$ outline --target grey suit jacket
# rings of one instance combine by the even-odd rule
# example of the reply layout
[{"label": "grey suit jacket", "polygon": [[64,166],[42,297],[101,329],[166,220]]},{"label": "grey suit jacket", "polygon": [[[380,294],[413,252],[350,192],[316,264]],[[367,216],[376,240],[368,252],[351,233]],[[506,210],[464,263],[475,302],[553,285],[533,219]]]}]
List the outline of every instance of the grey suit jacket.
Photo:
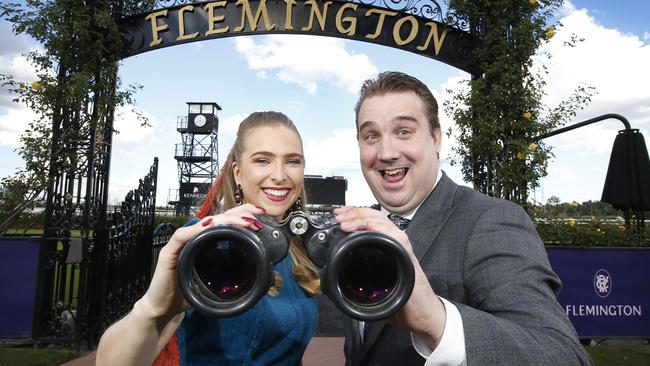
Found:
[{"label": "grey suit jacket", "polygon": [[[579,342],[575,330],[555,297],[562,284],[551,268],[543,245],[529,217],[521,207],[511,202],[486,196],[466,187],[458,186],[444,174],[433,191],[418,209],[406,231],[418,260],[436,294],[454,303],[460,311],[464,327],[467,365],[565,365],[592,364],[591,359]],[[361,343],[356,320],[345,319],[345,352],[347,365],[422,365],[426,361],[412,347],[410,332],[405,328],[378,322],[372,323],[365,342]]]}]

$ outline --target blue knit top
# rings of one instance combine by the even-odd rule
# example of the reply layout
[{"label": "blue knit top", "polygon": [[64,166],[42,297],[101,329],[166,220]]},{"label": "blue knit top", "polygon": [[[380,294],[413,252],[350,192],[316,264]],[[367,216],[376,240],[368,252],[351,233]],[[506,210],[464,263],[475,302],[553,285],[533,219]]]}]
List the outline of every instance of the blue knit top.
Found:
[{"label": "blue knit top", "polygon": [[177,330],[180,366],[237,365],[298,365],[309,342],[315,331],[318,316],[315,298],[307,296],[292,275],[293,265],[290,255],[273,267],[282,275],[283,282],[276,296],[265,295],[256,305],[246,312],[234,317],[222,318],[205,316],[192,310],[186,311],[184,319]]}]

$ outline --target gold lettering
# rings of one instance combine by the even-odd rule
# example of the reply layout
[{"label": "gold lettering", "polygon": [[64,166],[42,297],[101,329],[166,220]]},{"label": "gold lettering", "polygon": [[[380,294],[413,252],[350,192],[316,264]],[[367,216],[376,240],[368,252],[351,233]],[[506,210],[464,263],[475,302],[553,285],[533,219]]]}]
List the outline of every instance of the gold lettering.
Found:
[{"label": "gold lettering", "polygon": [[311,7],[310,17],[308,26],[302,28],[302,31],[310,31],[313,29],[314,21],[315,16],[320,26],[321,31],[324,31],[325,24],[325,20],[327,15],[328,7],[333,3],[330,1],[325,2],[322,11],[318,6],[317,2],[314,0],[308,0],[304,3],[307,5],[310,5]]},{"label": "gold lettering", "polygon": [[427,49],[432,38],[433,38],[434,42],[434,50],[436,57],[439,53],[442,45],[446,36],[448,29],[445,27],[443,31],[441,37],[438,33],[437,23],[433,22],[428,22],[424,25],[430,26],[430,31],[424,45],[416,47],[418,50],[423,51]]},{"label": "gold lettering", "polygon": [[145,17],[145,19],[151,21],[152,35],[152,41],[149,46],[152,47],[162,43],[162,39],[159,36],[159,32],[169,29],[167,24],[158,25],[158,17],[167,17],[167,9],[163,10],[152,13]]},{"label": "gold lettering", "polygon": [[199,32],[195,32],[186,36],[185,32],[184,13],[187,12],[193,12],[194,8],[194,6],[192,5],[188,5],[184,7],[179,9],[178,14],[179,31],[179,35],[176,40],[182,40],[194,38],[198,36]]},{"label": "gold lettering", "polygon": [[[349,16],[349,17],[342,18],[343,12],[349,9],[354,10],[356,13],[357,8],[357,4],[351,3],[343,4],[337,13],[336,18],[336,25],[337,29],[340,33],[349,35],[354,36],[356,31],[356,27],[357,21],[356,17]],[[346,28],[343,27],[343,22],[347,22],[349,26]]]},{"label": "gold lettering", "polygon": [[374,33],[370,35],[366,35],[365,38],[371,39],[375,39],[381,34],[385,18],[386,15],[391,16],[391,17],[397,15],[397,12],[387,11],[389,10],[375,9],[371,9],[366,12],[365,16],[367,17],[375,13],[379,14],[379,17],[375,33]]},{"label": "gold lettering", "polygon": [[208,29],[205,33],[206,36],[214,34],[218,34],[228,32],[229,28],[227,25],[225,28],[220,28],[216,29],[214,23],[221,22],[225,19],[225,15],[220,15],[218,16],[214,14],[214,8],[219,7],[225,7],[228,1],[217,1],[219,2],[208,3],[205,8],[208,15]]},{"label": "gold lettering", "polygon": [[255,31],[259,20],[260,16],[263,16],[265,28],[265,30],[271,30],[275,28],[275,24],[270,23],[270,20],[266,6],[266,0],[260,0],[256,15],[253,19],[252,10],[250,5],[249,0],[238,0],[236,3],[237,6],[242,6],[242,16],[241,25],[233,30],[239,32],[245,29],[245,21],[247,20],[250,25],[251,31]]},{"label": "gold lettering", "polygon": [[292,21],[292,7],[295,6],[296,2],[295,0],[284,0],[286,7],[285,23],[284,28],[286,30],[293,30]]},{"label": "gold lettering", "polygon": [[[418,26],[417,19],[412,16],[407,16],[400,19],[395,23],[393,30],[393,37],[396,44],[401,46],[410,42],[414,39],[417,34],[418,30]],[[401,26],[408,20],[411,24],[411,31],[409,35],[405,40],[401,38],[400,32]]]}]

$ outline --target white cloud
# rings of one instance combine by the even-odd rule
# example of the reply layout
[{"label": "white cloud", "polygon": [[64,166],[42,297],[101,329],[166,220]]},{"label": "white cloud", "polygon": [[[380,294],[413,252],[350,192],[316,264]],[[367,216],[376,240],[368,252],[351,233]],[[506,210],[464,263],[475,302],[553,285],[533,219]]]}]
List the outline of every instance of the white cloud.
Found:
[{"label": "white cloud", "polygon": [[[30,82],[36,79],[35,67],[22,55],[35,49],[24,35],[17,36],[13,33],[6,22],[0,22],[0,74],[13,76],[14,80]],[[9,92],[6,87],[0,85],[0,106],[9,107],[15,107],[12,103],[13,96]]]},{"label": "white cloud", "polygon": [[[650,75],[646,70],[650,62],[650,45],[646,45],[638,36],[624,33],[601,25],[584,9],[575,9],[560,20],[563,25],[552,40],[541,49],[553,55],[549,69],[546,103],[550,106],[554,106],[569,95],[575,87],[582,83],[595,87],[597,94],[589,105],[575,118],[576,122],[607,113],[621,114],[631,122],[633,127],[647,131],[650,126]],[[558,137],[557,143],[574,145],[576,150],[586,150],[602,154],[610,150],[611,143],[606,144],[603,135],[614,137],[617,130],[622,129],[621,123],[613,120],[576,131],[581,139],[575,139],[575,133],[567,133],[565,137]],[[585,40],[574,47],[562,46],[574,34]]]},{"label": "white cloud", "polygon": [[315,174],[328,177],[334,175],[345,176],[348,182],[348,189],[346,193],[346,204],[351,205],[366,206],[376,202],[361,173],[359,159],[359,153],[355,129],[349,129],[341,131],[334,130],[332,134],[321,139],[311,139],[305,142],[306,174]]},{"label": "white cloud", "polygon": [[[20,135],[29,127],[29,123],[36,119],[37,115],[32,110],[25,108],[7,108],[7,113],[1,116],[0,117],[0,145],[12,147],[16,147],[20,146],[19,139]],[[18,106],[15,103],[14,106]]]},{"label": "white cloud", "polygon": [[324,82],[336,87],[345,89],[354,94],[358,91],[362,82],[368,78],[378,73],[378,69],[365,54],[354,54],[345,49],[346,42],[340,39],[300,35],[271,35],[260,38],[246,37],[236,37],[235,42],[237,51],[245,57],[250,68],[258,71],[258,78],[269,78],[268,73],[273,73],[276,78],[284,82],[297,84],[313,95],[317,93],[319,83]]},{"label": "white cloud", "polygon": [[643,38],[643,39],[647,41],[650,40],[650,32],[646,31],[645,33],[644,31]]}]

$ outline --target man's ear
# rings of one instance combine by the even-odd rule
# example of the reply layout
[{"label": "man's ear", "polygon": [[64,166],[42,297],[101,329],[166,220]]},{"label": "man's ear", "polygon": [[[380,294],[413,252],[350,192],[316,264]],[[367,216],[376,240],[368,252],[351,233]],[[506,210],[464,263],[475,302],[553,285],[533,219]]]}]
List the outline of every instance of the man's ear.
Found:
[{"label": "man's ear", "polygon": [[439,156],[441,150],[442,136],[441,128],[436,128],[433,135],[435,148],[436,154]]}]

